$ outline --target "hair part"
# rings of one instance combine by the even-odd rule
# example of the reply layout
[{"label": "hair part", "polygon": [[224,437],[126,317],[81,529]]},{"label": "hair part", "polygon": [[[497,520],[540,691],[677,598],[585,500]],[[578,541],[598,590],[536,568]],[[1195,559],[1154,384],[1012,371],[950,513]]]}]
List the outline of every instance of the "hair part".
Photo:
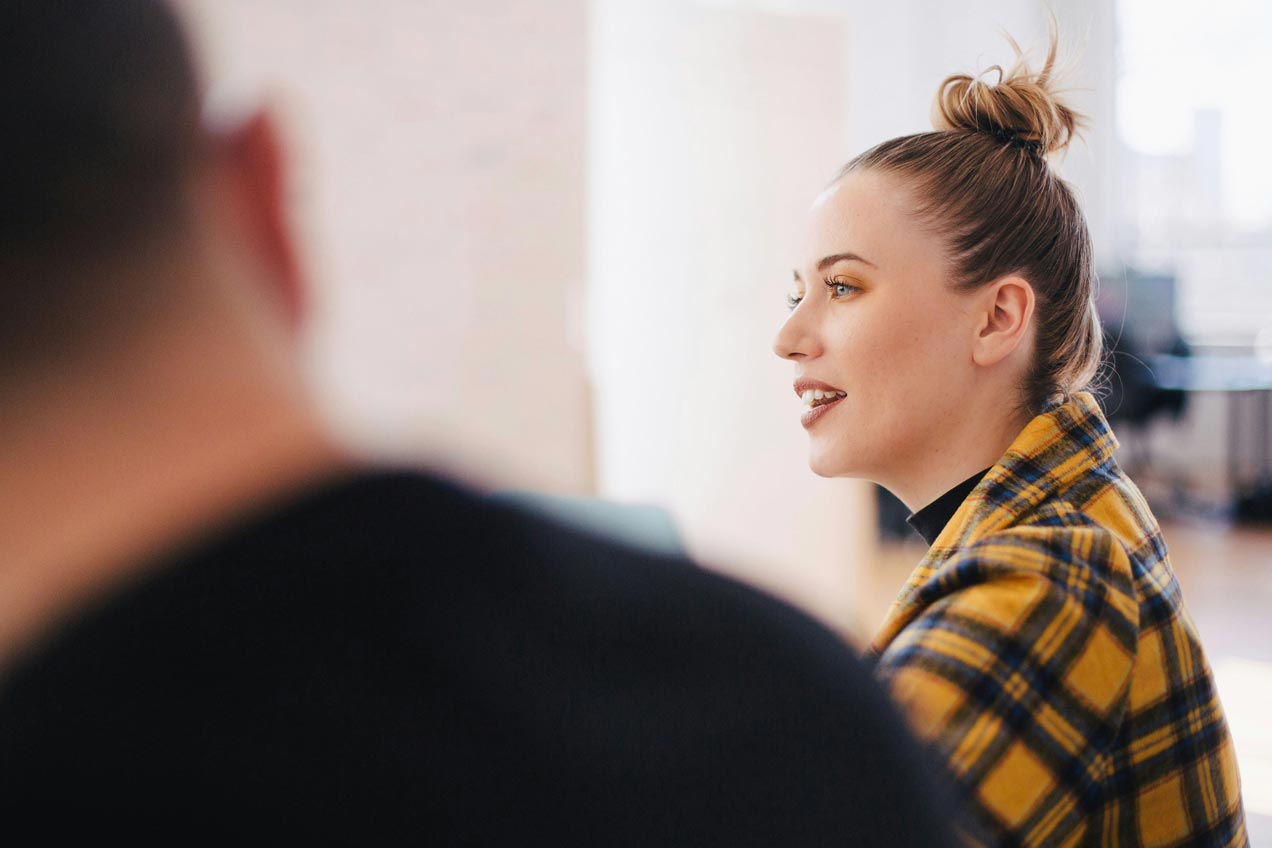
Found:
[{"label": "hair part", "polygon": [[1088,226],[1072,189],[1054,172],[1048,157],[1063,151],[1085,124],[1085,118],[1066,103],[1054,87],[1058,37],[1053,27],[1047,54],[1040,70],[1033,71],[1015,41],[1009,40],[1018,57],[1010,71],[993,66],[999,77],[992,85],[967,74],[950,75],[939,86],[933,108],[934,130],[887,140],[850,161],[838,175],[868,170],[895,175],[912,189],[918,200],[917,217],[948,243],[954,286],[973,290],[1008,275],[1019,275],[1030,283],[1036,296],[1034,360],[1023,378],[1021,407],[1031,415],[1093,384],[1103,359],[1102,331],[1095,304],[1096,276]]}]

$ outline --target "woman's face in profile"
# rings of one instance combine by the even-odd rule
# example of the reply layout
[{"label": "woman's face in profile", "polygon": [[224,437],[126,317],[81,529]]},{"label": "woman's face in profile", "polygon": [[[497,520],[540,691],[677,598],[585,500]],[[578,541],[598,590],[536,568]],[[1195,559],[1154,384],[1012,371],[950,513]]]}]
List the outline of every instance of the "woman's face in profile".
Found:
[{"label": "woman's face in profile", "polygon": [[795,390],[802,395],[801,420],[810,437],[810,467],[821,476],[863,477],[889,486],[940,450],[942,426],[967,398],[975,376],[971,350],[975,331],[968,296],[951,287],[945,242],[914,216],[915,201],[902,182],[891,174],[852,171],[817,198],[810,212],[806,251],[795,269],[790,301],[793,309],[774,342],[775,353],[795,363]]}]

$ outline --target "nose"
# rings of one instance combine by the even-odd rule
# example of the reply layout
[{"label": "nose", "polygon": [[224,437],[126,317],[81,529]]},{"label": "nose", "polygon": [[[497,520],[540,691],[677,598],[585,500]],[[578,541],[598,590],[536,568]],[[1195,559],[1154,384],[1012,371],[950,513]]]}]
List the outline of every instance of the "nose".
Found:
[{"label": "nose", "polygon": [[807,313],[801,303],[789,316],[778,331],[772,346],[774,353],[781,358],[798,361],[819,356],[821,351],[815,335],[811,330]]}]

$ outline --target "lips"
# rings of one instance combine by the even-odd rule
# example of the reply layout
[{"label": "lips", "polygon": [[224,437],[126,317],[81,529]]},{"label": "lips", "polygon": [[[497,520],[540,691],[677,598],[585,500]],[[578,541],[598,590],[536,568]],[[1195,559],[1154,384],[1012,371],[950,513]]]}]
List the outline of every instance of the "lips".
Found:
[{"label": "lips", "polygon": [[841,404],[844,398],[840,395],[812,406],[805,406],[800,420],[805,429],[809,429],[829,413],[834,408]]},{"label": "lips", "polygon": [[823,417],[846,397],[846,392],[823,382],[805,377],[795,380],[794,389],[804,403],[801,422],[805,428],[809,428]]}]

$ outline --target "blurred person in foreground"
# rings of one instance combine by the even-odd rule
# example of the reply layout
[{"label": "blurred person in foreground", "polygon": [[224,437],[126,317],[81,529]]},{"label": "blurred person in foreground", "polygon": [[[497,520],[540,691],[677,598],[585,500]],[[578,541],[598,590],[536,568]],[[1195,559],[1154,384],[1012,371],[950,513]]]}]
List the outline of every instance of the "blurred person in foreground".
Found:
[{"label": "blurred person in foreground", "polygon": [[861,477],[885,485],[914,511],[909,521],[930,546],[869,646],[877,673],[956,778],[970,843],[989,845],[1245,846],[1247,842],[1236,754],[1199,634],[1187,614],[1160,527],[1139,491],[1115,461],[1116,438],[1089,390],[1102,360],[1090,240],[1078,200],[1047,159],[1066,148],[1081,120],[1056,89],[1054,33],[1049,54],[1036,72],[1023,60],[1006,74],[948,77],[937,91],[935,131],[886,140],[850,162],[813,207],[809,250],[796,274],[790,313],[774,349],[795,363],[813,470],[824,476]]},{"label": "blurred person in foreground", "polygon": [[187,841],[244,836],[373,843],[392,837],[435,844],[943,845],[945,824],[916,754],[884,700],[834,636],[787,606],[690,564],[614,545],[542,523],[423,474],[360,468],[318,425],[298,376],[296,337],[304,291],[285,217],[282,167],[268,120],[257,115],[230,127],[208,128],[185,44],[169,9],[157,0],[8,0],[0,9],[5,128],[0,139],[0,589],[0,806],[8,833],[38,825],[46,840],[80,830]]}]

